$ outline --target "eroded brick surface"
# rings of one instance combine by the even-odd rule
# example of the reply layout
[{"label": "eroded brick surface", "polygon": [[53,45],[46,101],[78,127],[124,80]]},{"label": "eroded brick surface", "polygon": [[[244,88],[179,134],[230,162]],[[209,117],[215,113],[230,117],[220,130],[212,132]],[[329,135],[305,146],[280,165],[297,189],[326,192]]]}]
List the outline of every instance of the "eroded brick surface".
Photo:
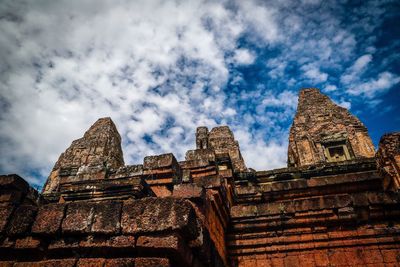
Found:
[{"label": "eroded brick surface", "polygon": [[135,267],[169,267],[171,266],[169,260],[170,259],[162,258],[136,258],[135,261]]},{"label": "eroded brick surface", "polygon": [[181,230],[185,237],[190,240],[196,238],[198,234],[194,210],[190,203],[182,199],[166,198],[147,198],[139,200],[124,203],[122,211],[122,219],[121,221],[123,233],[131,233],[136,234],[154,232],[161,232],[171,230]]},{"label": "eroded brick surface", "polygon": [[61,224],[64,217],[64,213],[66,205],[57,203],[53,203],[51,204],[43,205],[40,207],[34,223],[32,227],[32,232],[36,234],[54,235],[60,230]]},{"label": "eroded brick surface", "polygon": [[36,215],[37,209],[37,207],[32,205],[19,205],[14,212],[9,224],[7,231],[10,235],[20,235],[29,232]]},{"label": "eroded brick surface", "polygon": [[67,208],[66,215],[62,223],[62,231],[66,233],[78,234],[79,233],[89,233],[91,228],[92,223],[94,214],[95,204],[88,202],[78,202],[76,203],[70,203]]}]

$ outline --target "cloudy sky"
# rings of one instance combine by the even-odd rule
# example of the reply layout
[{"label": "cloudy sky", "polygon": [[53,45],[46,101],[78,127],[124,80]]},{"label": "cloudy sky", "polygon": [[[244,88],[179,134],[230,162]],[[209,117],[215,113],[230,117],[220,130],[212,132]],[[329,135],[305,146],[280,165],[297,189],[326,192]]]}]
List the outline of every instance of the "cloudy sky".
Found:
[{"label": "cloudy sky", "polygon": [[18,173],[35,185],[41,185],[60,154],[100,117],[111,116],[122,135],[125,163],[140,164],[144,156],[172,152],[181,161],[188,149],[194,148],[194,133],[197,126],[229,125],[240,143],[241,149],[248,166],[260,170],[286,166],[288,131],[296,108],[298,90],[303,87],[318,87],[341,105],[347,107],[365,123],[376,145],[384,132],[400,130],[400,9],[398,1],[335,1],[301,0],[191,1],[140,0],[122,1],[63,1],[41,0],[35,1],[3,0],[0,5],[0,173]]}]

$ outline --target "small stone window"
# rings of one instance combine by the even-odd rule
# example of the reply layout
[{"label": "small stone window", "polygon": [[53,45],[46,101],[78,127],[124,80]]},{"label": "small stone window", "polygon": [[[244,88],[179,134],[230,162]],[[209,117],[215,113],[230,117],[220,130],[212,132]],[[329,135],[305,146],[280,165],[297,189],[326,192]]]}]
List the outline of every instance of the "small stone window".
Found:
[{"label": "small stone window", "polygon": [[219,165],[218,168],[218,170],[223,171],[228,169],[228,166],[226,165]]},{"label": "small stone window", "polygon": [[341,142],[337,142],[324,144],[324,147],[325,151],[324,151],[327,162],[338,162],[343,161],[350,160],[353,158],[352,154],[347,145],[345,141]]}]

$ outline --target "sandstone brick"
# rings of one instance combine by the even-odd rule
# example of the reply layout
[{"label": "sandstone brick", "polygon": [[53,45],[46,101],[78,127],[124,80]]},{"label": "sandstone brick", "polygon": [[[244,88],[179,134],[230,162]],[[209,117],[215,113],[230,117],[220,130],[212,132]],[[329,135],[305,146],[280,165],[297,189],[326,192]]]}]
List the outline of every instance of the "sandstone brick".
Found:
[{"label": "sandstone brick", "polygon": [[384,262],[386,263],[390,263],[399,262],[400,264],[400,251],[396,249],[384,249],[380,251],[383,257]]},{"label": "sandstone brick", "polygon": [[77,267],[101,267],[105,264],[106,260],[102,258],[80,258],[77,263]]},{"label": "sandstone brick", "polygon": [[329,264],[329,260],[328,256],[327,251],[323,250],[316,250],[314,253],[314,255],[316,266],[328,266]]},{"label": "sandstone brick", "polygon": [[173,165],[177,165],[178,163],[176,160],[176,159],[172,153],[167,153],[169,154],[165,154],[153,156],[146,156],[144,159],[144,163],[143,165],[144,169],[154,169],[161,168],[172,167]]},{"label": "sandstone brick", "polygon": [[104,265],[104,267],[134,267],[135,259],[133,258],[118,258],[116,259],[107,259]]},{"label": "sandstone brick", "polygon": [[0,267],[11,267],[15,264],[14,263],[13,261],[0,261]]},{"label": "sandstone brick", "polygon": [[146,198],[138,200],[124,203],[122,211],[122,217],[121,221],[123,233],[141,234],[155,232],[165,232],[179,230],[188,240],[192,240],[198,236],[198,231],[194,209],[190,203],[182,199],[166,198]]},{"label": "sandstone brick", "polygon": [[150,251],[154,253],[158,252],[161,253],[166,253],[168,252],[180,259],[180,261],[190,266],[193,259],[192,253],[189,248],[184,244],[184,240],[177,234],[171,234],[173,235],[149,236],[140,236],[138,239],[136,244],[137,248],[146,251]]},{"label": "sandstone brick", "polygon": [[74,267],[76,262],[76,259],[60,259],[58,260],[50,260],[34,262],[16,262],[14,265],[14,267]]},{"label": "sandstone brick", "polygon": [[106,202],[102,202],[95,205],[95,208],[91,232],[95,233],[108,234],[115,234],[119,233],[120,229],[120,220],[122,205],[122,203],[113,201],[113,202],[108,201]]},{"label": "sandstone brick", "polygon": [[9,235],[20,235],[25,233],[30,232],[30,228],[35,218],[37,210],[37,206],[27,205],[19,205],[21,206],[17,207],[12,216],[9,223],[7,231]]},{"label": "sandstone brick", "polygon": [[14,204],[18,204],[21,200],[23,195],[21,191],[7,190],[0,190],[0,203],[5,202],[13,203]]},{"label": "sandstone brick", "polygon": [[369,205],[368,198],[366,194],[367,193],[358,193],[356,194],[352,194],[352,199],[355,207],[356,206],[367,206]]},{"label": "sandstone brick", "polygon": [[14,206],[12,205],[0,205],[0,233],[2,233],[5,231],[7,224],[14,209]]},{"label": "sandstone brick", "polygon": [[80,241],[79,244],[80,247],[91,248],[104,248],[108,249],[113,248],[121,248],[119,249],[134,248],[135,246],[135,237],[133,236],[125,235],[122,235],[118,236],[114,236],[110,237],[104,236],[95,236],[97,237],[90,236],[86,239]]},{"label": "sandstone brick", "polygon": [[57,233],[60,229],[61,223],[64,216],[65,204],[53,203],[55,204],[50,204],[44,205],[40,207],[34,223],[32,227],[32,233],[36,234],[49,235],[53,235]]},{"label": "sandstone brick", "polygon": [[62,223],[62,231],[65,233],[77,234],[88,233],[90,232],[92,222],[94,213],[94,204],[89,202],[76,202],[68,204],[67,210],[65,218]]},{"label": "sandstone brick", "polygon": [[344,250],[344,255],[346,259],[348,265],[353,266],[360,266],[365,264],[364,259],[363,261],[362,254],[357,249],[351,248],[349,248]]},{"label": "sandstone brick", "polygon": [[189,198],[196,199],[200,199],[204,197],[204,188],[199,186],[195,184],[189,183],[191,184],[183,184],[175,185],[174,188],[173,193],[173,197]]},{"label": "sandstone brick", "polygon": [[135,267],[171,267],[169,259],[165,258],[136,258],[135,261]]},{"label": "sandstone brick", "polygon": [[362,251],[361,249],[361,254],[365,263],[369,264],[382,263],[383,263],[383,259],[382,255],[378,249],[363,249]]},{"label": "sandstone brick", "polygon": [[26,238],[21,238],[16,240],[15,244],[15,248],[18,249],[34,249],[39,248],[40,244],[41,244],[41,240],[33,237],[24,237]]},{"label": "sandstone brick", "polygon": [[345,255],[344,250],[340,249],[331,249],[333,250],[329,250],[328,253],[329,261],[331,265],[336,266],[347,265],[348,262]]},{"label": "sandstone brick", "polygon": [[51,251],[55,251],[60,252],[70,250],[74,250],[79,248],[79,239],[71,238],[58,238],[60,239],[55,239],[50,242],[48,246],[48,250]]},{"label": "sandstone brick", "polygon": [[300,253],[298,256],[300,266],[315,266],[315,262],[314,255],[312,253],[302,252],[304,253]]},{"label": "sandstone brick", "polygon": [[285,267],[295,267],[300,266],[300,262],[298,256],[294,255],[287,255],[289,256],[285,257],[284,262],[285,263]]},{"label": "sandstone brick", "polygon": [[182,239],[179,235],[173,234],[172,235],[150,236],[139,236],[136,244],[138,248],[143,248],[158,249],[165,250],[163,249],[179,250],[182,245]]},{"label": "sandstone brick", "polygon": [[19,175],[15,174],[12,174],[8,175],[0,175],[0,188],[9,192],[14,191],[18,191],[24,194],[25,194],[29,191],[30,187],[28,183],[22,178]]}]

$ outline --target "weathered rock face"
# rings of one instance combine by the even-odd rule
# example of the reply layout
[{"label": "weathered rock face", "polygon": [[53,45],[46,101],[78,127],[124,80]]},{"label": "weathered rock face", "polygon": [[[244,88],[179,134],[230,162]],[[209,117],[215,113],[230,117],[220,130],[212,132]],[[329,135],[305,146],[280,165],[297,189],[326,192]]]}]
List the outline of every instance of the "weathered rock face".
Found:
[{"label": "weathered rock face", "polygon": [[394,191],[399,191],[400,187],[400,133],[395,133],[385,134],[381,139],[379,144],[379,148],[376,156],[378,168],[380,172],[384,179],[383,184],[385,189],[390,189]]},{"label": "weathered rock face", "polygon": [[72,142],[71,146],[63,153],[61,154],[52,171],[43,190],[44,194],[57,191],[61,177],[78,176],[82,179],[100,179],[105,177],[107,170],[114,169],[124,166],[123,155],[121,145],[121,138],[111,118],[101,118],[93,124],[83,137]]},{"label": "weathered rock face", "polygon": [[290,131],[288,153],[288,166],[301,166],[327,162],[336,162],[361,158],[369,158],[374,157],[374,147],[365,126],[356,117],[352,115],[345,109],[335,104],[326,96],[320,93],[318,89],[312,88],[308,89],[303,89],[300,93],[297,111]]}]

